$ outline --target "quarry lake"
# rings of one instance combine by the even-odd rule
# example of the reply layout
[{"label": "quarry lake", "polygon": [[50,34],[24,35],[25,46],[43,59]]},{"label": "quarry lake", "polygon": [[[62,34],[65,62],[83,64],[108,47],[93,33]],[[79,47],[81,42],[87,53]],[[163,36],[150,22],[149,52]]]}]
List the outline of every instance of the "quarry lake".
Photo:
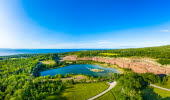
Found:
[{"label": "quarry lake", "polygon": [[41,76],[45,76],[48,75],[53,76],[57,74],[63,74],[61,75],[69,74],[73,74],[71,73],[78,74],[88,75],[95,76],[111,76],[111,73],[120,73],[117,69],[111,68],[106,68],[98,65],[84,64],[74,64],[76,65],[71,65],[59,68],[49,70],[45,71],[43,71],[39,74],[41,74]]}]

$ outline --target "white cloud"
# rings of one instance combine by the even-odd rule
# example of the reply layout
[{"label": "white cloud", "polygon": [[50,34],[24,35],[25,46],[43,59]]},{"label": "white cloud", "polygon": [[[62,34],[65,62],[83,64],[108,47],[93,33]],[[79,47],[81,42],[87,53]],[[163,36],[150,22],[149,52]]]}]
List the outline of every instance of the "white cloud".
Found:
[{"label": "white cloud", "polygon": [[160,32],[170,32],[170,30],[160,30]]},{"label": "white cloud", "polygon": [[102,41],[104,42],[98,42],[96,43],[103,44],[109,44],[113,42],[106,42]]}]

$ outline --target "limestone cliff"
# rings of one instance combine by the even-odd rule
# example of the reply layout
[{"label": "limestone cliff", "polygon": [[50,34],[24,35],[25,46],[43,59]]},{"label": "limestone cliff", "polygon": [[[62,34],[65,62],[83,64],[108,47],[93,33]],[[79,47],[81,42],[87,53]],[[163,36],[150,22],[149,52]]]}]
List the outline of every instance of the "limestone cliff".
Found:
[{"label": "limestone cliff", "polygon": [[70,55],[72,56],[68,56],[61,58],[64,60],[70,60],[74,61],[79,60],[89,60],[101,62],[112,64],[118,65],[121,68],[129,68],[133,70],[134,72],[139,73],[143,73],[150,72],[156,74],[166,74],[170,73],[170,68],[167,68],[161,67],[152,63],[147,62],[143,61],[134,61],[121,58],[116,58],[100,57],[85,57],[79,58],[75,55]]}]

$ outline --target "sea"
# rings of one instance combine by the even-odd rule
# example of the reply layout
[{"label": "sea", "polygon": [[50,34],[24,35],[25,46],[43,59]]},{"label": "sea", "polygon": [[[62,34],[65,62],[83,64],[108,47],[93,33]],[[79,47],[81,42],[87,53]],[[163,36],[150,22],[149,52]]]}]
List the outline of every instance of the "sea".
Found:
[{"label": "sea", "polygon": [[0,56],[7,56],[21,54],[36,54],[51,53],[61,53],[65,52],[80,51],[95,50],[110,50],[108,49],[0,49]]}]

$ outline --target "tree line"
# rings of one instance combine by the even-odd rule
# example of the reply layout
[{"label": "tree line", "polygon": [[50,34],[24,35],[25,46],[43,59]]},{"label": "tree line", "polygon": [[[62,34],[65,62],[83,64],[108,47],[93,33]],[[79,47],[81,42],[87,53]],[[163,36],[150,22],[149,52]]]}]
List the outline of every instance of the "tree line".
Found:
[{"label": "tree line", "polygon": [[[63,55],[77,55],[79,57],[89,57],[100,56],[115,57],[131,57],[135,56],[142,57],[148,57],[153,58],[158,60],[156,61],[163,65],[168,64],[170,64],[170,45],[166,45],[168,46],[153,47],[141,48],[135,48],[123,49],[107,50],[99,50],[85,51],[81,51],[73,52],[63,53]],[[117,55],[102,55],[102,53],[113,53]]]}]

